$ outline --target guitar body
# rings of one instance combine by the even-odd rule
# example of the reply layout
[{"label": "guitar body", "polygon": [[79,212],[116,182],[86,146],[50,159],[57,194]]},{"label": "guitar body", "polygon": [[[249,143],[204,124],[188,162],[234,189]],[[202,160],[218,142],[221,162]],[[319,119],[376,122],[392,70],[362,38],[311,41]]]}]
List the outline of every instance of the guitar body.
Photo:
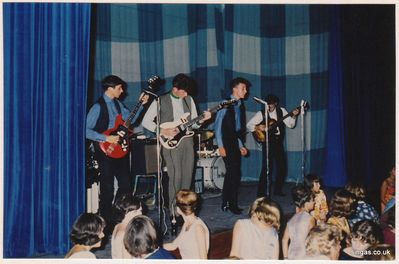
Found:
[{"label": "guitar body", "polygon": [[99,142],[100,149],[109,157],[119,159],[117,158],[122,158],[127,155],[129,151],[128,140],[128,134],[132,132],[127,129],[124,125],[124,121],[121,114],[119,114],[116,118],[114,127],[107,130],[102,133],[103,134],[107,136],[112,135],[118,135],[118,132],[123,131],[126,135],[120,139],[118,143],[114,144],[107,142]]},{"label": "guitar body", "polygon": [[163,129],[178,128],[180,132],[173,137],[169,137],[165,135],[161,135],[160,137],[160,141],[161,145],[167,149],[173,149],[177,147],[180,143],[183,138],[190,137],[194,135],[194,133],[195,132],[180,128],[189,121],[187,119],[190,114],[191,113],[185,113],[181,118],[179,121],[171,122],[166,122],[161,124],[160,127]]},{"label": "guitar body", "polygon": [[[266,140],[266,130],[265,132],[266,127],[264,123],[264,122],[261,123],[255,126],[255,130],[252,133],[253,136],[256,142],[257,141],[259,143],[264,143]],[[269,135],[275,133],[276,133],[276,128],[275,124],[277,124],[277,121],[274,119],[269,119],[268,122],[269,131]]]}]

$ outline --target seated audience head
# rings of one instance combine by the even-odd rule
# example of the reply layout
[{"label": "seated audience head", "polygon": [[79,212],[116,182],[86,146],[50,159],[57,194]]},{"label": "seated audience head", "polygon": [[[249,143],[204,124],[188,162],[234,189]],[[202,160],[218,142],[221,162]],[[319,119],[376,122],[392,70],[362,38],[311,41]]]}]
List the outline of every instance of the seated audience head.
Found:
[{"label": "seated audience head", "polygon": [[313,174],[309,174],[305,176],[304,181],[305,186],[311,190],[315,193],[318,193],[320,190],[320,179],[317,175]]},{"label": "seated audience head", "polygon": [[391,245],[387,244],[380,244],[372,246],[365,252],[369,253],[364,255],[364,259],[366,260],[385,261],[395,260],[395,247]]},{"label": "seated audience head", "polygon": [[190,190],[184,189],[181,190],[176,193],[176,204],[178,209],[178,213],[181,214],[188,215],[195,214],[196,211],[198,207],[199,201],[199,199],[198,194]]},{"label": "seated audience head", "polygon": [[142,211],[142,205],[139,199],[131,194],[124,194],[119,197],[116,200],[114,204],[115,218],[115,222],[117,223],[122,221],[125,216],[126,215],[131,212],[136,211]]},{"label": "seated audience head", "polygon": [[356,206],[356,201],[353,195],[348,191],[344,189],[339,189],[341,190],[336,191],[331,201],[329,210],[331,214],[331,216],[338,217],[343,217],[348,218],[355,212]]},{"label": "seated audience head", "polygon": [[280,224],[280,211],[278,206],[275,202],[268,198],[264,197],[260,197],[255,200],[251,206],[249,212],[249,217],[256,217],[259,221],[269,225],[273,227],[277,230],[279,230]]},{"label": "seated audience head", "polygon": [[148,217],[143,215],[140,215],[133,218],[128,224],[124,238],[124,244],[126,249],[130,254],[132,256],[136,258],[142,258],[158,249],[159,245],[157,233],[154,222]]},{"label": "seated audience head", "polygon": [[296,207],[306,209],[304,210],[309,211],[313,210],[314,206],[314,198],[315,196],[313,192],[308,188],[303,185],[299,185],[297,186],[292,188],[292,195],[293,201]]},{"label": "seated audience head", "polygon": [[327,224],[322,224],[316,226],[311,229],[307,237],[305,242],[306,252],[306,256],[316,259],[322,256],[327,257],[332,260],[336,260],[338,259],[341,246],[340,244],[342,239],[342,234],[338,227],[333,225]]},{"label": "seated audience head", "polygon": [[375,245],[383,242],[383,235],[380,227],[372,221],[368,220],[363,220],[358,222],[354,225],[353,230],[350,235],[352,248],[353,248],[354,252],[362,252],[372,245]]},{"label": "seated audience head", "polygon": [[346,190],[353,194],[355,199],[358,201],[364,201],[366,197],[366,191],[365,187],[361,184],[355,183],[351,183],[351,182],[345,185],[345,190]]},{"label": "seated audience head", "polygon": [[82,213],[77,219],[74,223],[72,227],[72,232],[71,230],[70,236],[72,243],[76,245],[81,245],[95,247],[99,247],[101,244],[101,240],[104,236],[103,230],[104,230],[106,224],[103,218],[95,214],[91,213]]}]

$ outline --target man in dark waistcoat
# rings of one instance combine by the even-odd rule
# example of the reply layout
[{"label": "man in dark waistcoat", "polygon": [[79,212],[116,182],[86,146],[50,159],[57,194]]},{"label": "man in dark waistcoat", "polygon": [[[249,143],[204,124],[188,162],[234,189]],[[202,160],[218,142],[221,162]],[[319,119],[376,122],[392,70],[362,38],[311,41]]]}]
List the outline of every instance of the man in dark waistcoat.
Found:
[{"label": "man in dark waistcoat", "polygon": [[[285,127],[294,128],[296,123],[296,118],[299,113],[298,109],[292,110],[292,115],[282,120],[288,113],[286,109],[282,107],[277,107],[279,102],[279,98],[272,94],[268,94],[265,99],[269,107],[268,114],[269,124],[271,124],[270,119],[271,119],[278,124],[277,128],[273,130],[269,133],[269,177],[267,177],[266,162],[266,144],[262,143],[262,150],[263,154],[262,161],[262,168],[258,185],[258,197],[262,197],[266,195],[266,189],[269,188],[267,193],[270,194],[271,182],[271,176],[274,168],[273,163],[275,160],[277,172],[274,189],[274,195],[284,196],[282,189],[287,170],[286,167],[286,157],[283,144],[285,132]],[[266,119],[264,115],[264,111],[258,111],[247,124],[247,129],[251,132],[255,130],[255,126],[259,124],[264,123]]]},{"label": "man in dark waistcoat", "polygon": [[235,214],[241,214],[242,210],[238,206],[238,189],[240,184],[241,174],[241,156],[246,156],[248,152],[244,144],[245,124],[245,108],[242,101],[246,96],[251,84],[248,80],[239,77],[232,80],[230,84],[231,92],[230,99],[235,99],[239,102],[221,110],[217,113],[215,123],[215,131],[216,139],[220,154],[223,158],[226,169],[226,174],[224,180],[222,194],[222,211],[230,211]]},{"label": "man in dark waistcoat", "polygon": [[[123,194],[132,192],[132,185],[130,173],[129,158],[129,154],[121,158],[113,158],[106,155],[100,148],[98,142],[102,142],[117,143],[120,137],[119,135],[105,135],[102,133],[115,126],[115,121],[118,115],[122,115],[123,121],[129,117],[130,112],[118,99],[122,93],[126,91],[127,84],[120,77],[113,75],[109,75],[102,80],[102,85],[104,93],[90,109],[87,116],[86,123],[86,138],[90,140],[94,141],[95,155],[99,164],[100,178],[99,214],[107,221],[107,225],[111,228],[112,224],[112,203],[114,199],[114,177],[116,177],[118,184],[118,190],[116,196],[118,197]],[[145,104],[148,100],[149,95],[142,95],[143,99],[142,104]],[[134,123],[139,115],[138,113],[132,123]],[[143,109],[140,107],[139,112]],[[107,229],[107,232],[112,231]]]}]

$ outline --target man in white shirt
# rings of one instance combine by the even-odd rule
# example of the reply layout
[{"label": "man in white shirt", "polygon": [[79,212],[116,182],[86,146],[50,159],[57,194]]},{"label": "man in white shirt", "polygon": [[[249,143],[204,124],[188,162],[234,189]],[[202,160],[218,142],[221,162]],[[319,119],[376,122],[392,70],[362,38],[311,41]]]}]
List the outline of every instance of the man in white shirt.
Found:
[{"label": "man in white shirt", "polygon": [[[175,149],[162,148],[162,156],[166,163],[167,171],[169,179],[168,187],[169,201],[169,207],[172,211],[172,206],[175,195],[180,189],[190,189],[194,167],[194,158],[193,137],[184,137]],[[172,84],[173,86],[170,92],[160,96],[160,124],[167,122],[175,122],[180,120],[184,113],[190,113],[188,119],[191,120],[198,116],[195,104],[193,98],[189,95],[192,91],[194,82],[191,78],[184,74],[180,73],[174,77]],[[150,106],[145,115],[142,122],[143,127],[155,133],[156,129],[157,103],[155,100]],[[174,137],[181,131],[176,127],[160,129],[160,136]],[[204,117],[191,127],[194,129],[199,128],[205,120],[208,120],[211,116],[210,111],[204,111]]]},{"label": "man in white shirt", "polygon": [[[286,173],[286,157],[283,144],[284,141],[285,127],[294,128],[296,123],[296,118],[299,113],[299,109],[295,109],[289,114],[286,109],[282,107],[277,107],[280,98],[272,94],[268,94],[265,99],[268,105],[268,117],[267,117],[269,128],[269,140],[269,177],[267,177],[266,164],[266,158],[263,154],[262,163],[262,168],[258,185],[258,197],[263,197],[266,193],[266,188],[269,188],[268,193],[270,193],[271,183],[270,179],[273,169],[273,162],[276,161],[277,172],[274,189],[274,195],[284,196],[282,189]],[[247,124],[247,129],[251,132],[255,131],[255,127],[261,123],[265,124],[264,111],[259,111],[253,116]],[[266,150],[266,146],[263,142],[262,149],[264,154]],[[261,125],[261,130],[266,127]]]}]

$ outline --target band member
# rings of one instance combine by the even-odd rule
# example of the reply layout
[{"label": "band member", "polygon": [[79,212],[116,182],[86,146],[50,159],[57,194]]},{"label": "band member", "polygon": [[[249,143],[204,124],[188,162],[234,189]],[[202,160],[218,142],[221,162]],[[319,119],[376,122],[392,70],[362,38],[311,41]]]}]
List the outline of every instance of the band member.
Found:
[{"label": "band member", "polygon": [[[284,196],[282,189],[286,173],[286,158],[283,145],[285,129],[285,126],[293,129],[296,123],[296,118],[299,113],[298,109],[293,110],[291,116],[282,120],[288,113],[286,109],[282,107],[277,107],[279,102],[279,98],[272,94],[268,94],[265,99],[268,105],[268,120],[272,119],[278,123],[277,128],[269,133],[269,178],[267,178],[266,163],[266,158],[263,154],[262,163],[262,168],[258,185],[258,197],[264,197],[267,188],[266,183],[268,182],[268,188],[270,188],[270,180],[273,170],[273,161],[276,161],[277,172],[274,189],[274,195]],[[259,124],[264,123],[266,119],[263,111],[258,111],[247,124],[247,129],[252,132],[255,130],[255,126]],[[266,154],[266,145],[265,142],[262,146],[262,152]],[[264,129],[265,125],[261,128]],[[268,122],[269,125],[272,122]]]},{"label": "band member", "polygon": [[[116,118],[120,113],[125,121],[129,116],[130,112],[118,99],[122,93],[126,91],[127,84],[120,77],[113,75],[109,75],[102,80],[102,85],[104,93],[91,108],[88,113],[86,123],[86,138],[96,142],[107,142],[114,144],[119,142],[120,135],[107,135],[101,134],[115,125]],[[114,177],[116,177],[118,184],[118,190],[116,196],[118,197],[123,194],[131,192],[131,182],[128,155],[121,158],[113,158],[108,156],[102,151],[97,143],[94,145],[97,160],[99,164],[100,180],[100,192],[99,211],[101,216],[106,220],[108,228],[105,233],[108,235],[108,231],[112,231],[111,214],[112,202],[114,198]],[[142,94],[142,105],[147,102],[149,96]],[[140,111],[144,108],[141,106]],[[132,123],[137,119],[135,118]]]},{"label": "band member", "polygon": [[[167,171],[169,179],[168,186],[169,208],[172,209],[173,200],[177,192],[181,189],[190,189],[194,167],[194,158],[193,137],[187,137],[182,139],[178,146],[173,149],[162,148],[162,156],[166,163]],[[180,120],[184,113],[190,113],[188,119],[190,120],[198,116],[195,103],[193,99],[190,95],[193,89],[194,82],[191,78],[184,74],[180,73],[174,77],[172,83],[173,87],[169,92],[159,97],[160,103],[160,124],[167,122],[174,122]],[[155,100],[150,106],[143,119],[142,123],[143,127],[153,132],[156,131],[157,102]],[[179,133],[177,126],[172,128],[160,129],[160,135],[164,135],[169,137],[173,137]],[[210,111],[205,111],[204,118],[191,127],[194,129],[199,128],[203,122],[211,117]]]},{"label": "band member", "polygon": [[245,119],[245,108],[242,99],[244,99],[251,85],[249,81],[243,78],[239,77],[232,80],[230,84],[231,92],[230,98],[240,100],[236,104],[223,109],[217,113],[215,123],[215,132],[217,144],[221,155],[224,161],[226,169],[226,173],[223,186],[222,197],[222,211],[230,211],[235,214],[241,214],[242,210],[238,206],[238,192],[241,176],[241,156],[247,156],[248,151],[244,145]]}]

